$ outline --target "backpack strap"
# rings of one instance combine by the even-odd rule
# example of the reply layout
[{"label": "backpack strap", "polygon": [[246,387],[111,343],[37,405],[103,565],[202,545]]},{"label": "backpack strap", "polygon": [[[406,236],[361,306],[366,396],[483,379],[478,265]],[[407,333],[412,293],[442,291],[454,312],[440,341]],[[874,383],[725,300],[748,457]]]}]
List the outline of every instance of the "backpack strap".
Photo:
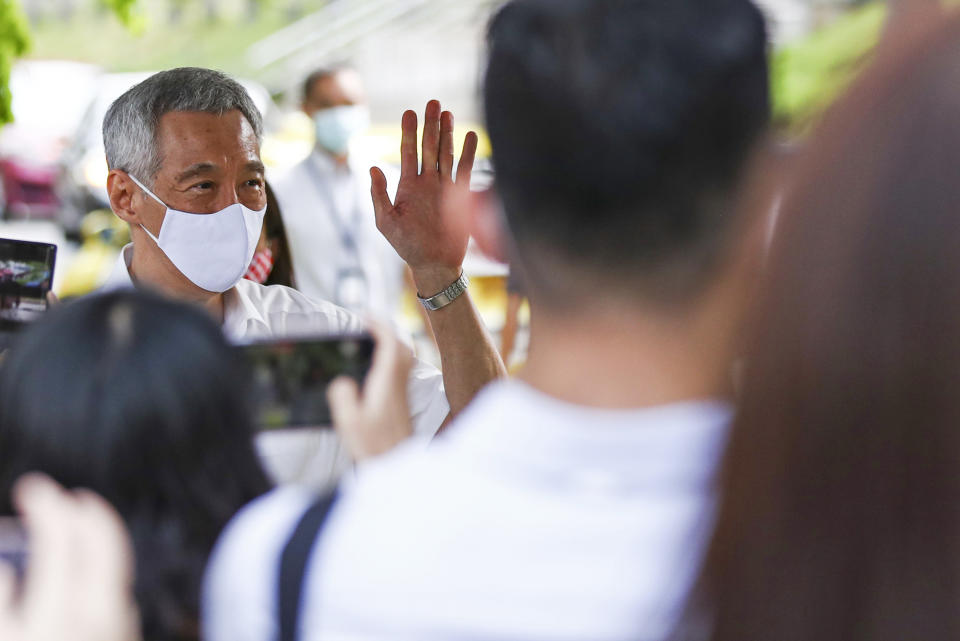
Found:
[{"label": "backpack strap", "polygon": [[324,523],[337,497],[335,490],[323,495],[306,510],[281,552],[277,589],[277,595],[279,631],[279,641],[296,641],[298,637],[298,628],[306,569]]}]

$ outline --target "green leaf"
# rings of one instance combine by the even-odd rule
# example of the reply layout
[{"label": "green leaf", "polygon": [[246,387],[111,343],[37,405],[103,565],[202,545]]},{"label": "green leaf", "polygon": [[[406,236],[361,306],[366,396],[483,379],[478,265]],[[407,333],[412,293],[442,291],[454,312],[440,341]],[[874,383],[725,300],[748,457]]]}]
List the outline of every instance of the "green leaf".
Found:
[{"label": "green leaf", "polygon": [[5,124],[13,121],[11,93],[9,85],[11,70],[15,59],[23,55],[28,49],[30,45],[29,29],[26,17],[19,0],[0,0],[0,124]]},{"label": "green leaf", "polygon": [[146,27],[146,20],[139,0],[99,0],[103,5],[112,11],[128,30],[138,35],[142,34]]}]

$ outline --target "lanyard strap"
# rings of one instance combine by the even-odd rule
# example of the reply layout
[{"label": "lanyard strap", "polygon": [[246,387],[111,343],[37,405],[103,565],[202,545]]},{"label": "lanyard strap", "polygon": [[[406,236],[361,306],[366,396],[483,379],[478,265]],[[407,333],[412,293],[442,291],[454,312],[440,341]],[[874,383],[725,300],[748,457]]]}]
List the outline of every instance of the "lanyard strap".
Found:
[{"label": "lanyard strap", "polygon": [[308,171],[312,174],[313,179],[312,184],[317,195],[323,200],[327,202],[329,216],[336,230],[343,248],[354,255],[356,262],[360,264],[360,249],[358,240],[361,217],[357,201],[357,194],[352,183],[350,187],[352,203],[350,209],[353,215],[346,219],[342,218],[339,213],[332,183],[317,165],[317,159],[311,155],[307,160]]}]

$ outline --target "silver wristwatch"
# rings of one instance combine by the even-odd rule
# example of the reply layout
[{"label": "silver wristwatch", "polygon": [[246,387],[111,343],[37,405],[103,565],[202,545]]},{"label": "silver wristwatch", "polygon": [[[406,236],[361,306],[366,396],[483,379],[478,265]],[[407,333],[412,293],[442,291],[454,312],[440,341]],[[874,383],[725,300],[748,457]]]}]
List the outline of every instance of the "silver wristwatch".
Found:
[{"label": "silver wristwatch", "polygon": [[426,310],[431,311],[435,311],[448,305],[461,295],[467,290],[469,282],[465,274],[461,271],[459,278],[440,292],[428,298],[424,298],[417,294],[417,298]]}]

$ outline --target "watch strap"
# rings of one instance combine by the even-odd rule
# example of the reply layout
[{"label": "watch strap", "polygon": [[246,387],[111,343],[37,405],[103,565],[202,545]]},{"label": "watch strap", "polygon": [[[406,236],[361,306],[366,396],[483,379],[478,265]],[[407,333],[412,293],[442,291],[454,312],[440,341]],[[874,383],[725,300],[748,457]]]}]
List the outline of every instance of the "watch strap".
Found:
[{"label": "watch strap", "polygon": [[464,272],[461,271],[460,276],[452,283],[440,292],[427,298],[422,297],[418,292],[417,296],[419,301],[427,311],[436,311],[450,304],[467,290],[469,282]]}]

